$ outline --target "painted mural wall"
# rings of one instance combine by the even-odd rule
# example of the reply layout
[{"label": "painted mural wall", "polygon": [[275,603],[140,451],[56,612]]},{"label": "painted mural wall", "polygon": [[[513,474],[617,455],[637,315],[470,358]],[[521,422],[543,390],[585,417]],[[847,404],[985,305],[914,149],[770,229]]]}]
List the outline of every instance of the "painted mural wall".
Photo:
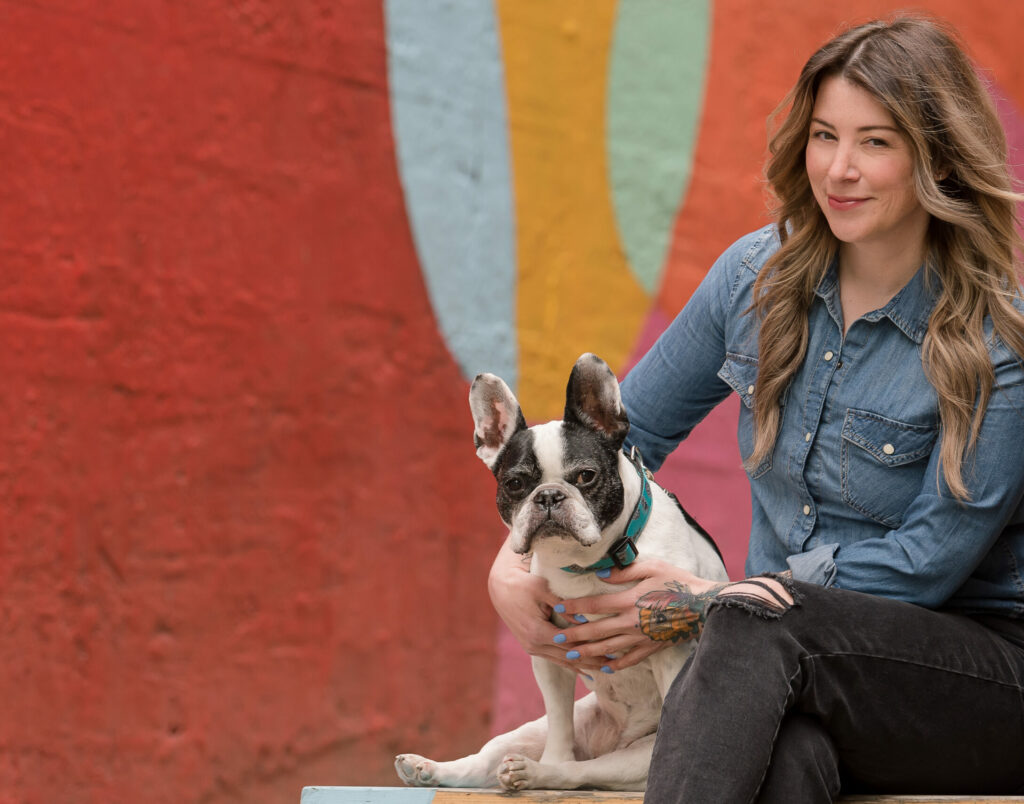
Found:
[{"label": "painted mural wall", "polygon": [[[493,479],[473,454],[466,391],[474,373],[492,370],[511,382],[532,421],[559,415],[568,369],[581,351],[596,351],[622,375],[681,307],[722,248],[767,220],[761,176],[766,119],[811,51],[841,25],[888,13],[904,4],[867,0],[809,4],[800,0],[226,0],[204,4],[127,0],[0,1],[0,375],[0,802],[296,802],[304,784],[393,784],[392,755],[408,749],[441,757],[470,752],[491,733],[540,711],[524,655],[498,623],[486,596],[486,571],[504,533],[493,507]],[[732,575],[741,574],[748,503],[734,438],[736,405],[727,402],[704,422],[659,474],[721,543]],[[996,0],[918,2],[957,24],[992,84],[1014,144],[1023,138],[1024,75],[1015,5]]]}]

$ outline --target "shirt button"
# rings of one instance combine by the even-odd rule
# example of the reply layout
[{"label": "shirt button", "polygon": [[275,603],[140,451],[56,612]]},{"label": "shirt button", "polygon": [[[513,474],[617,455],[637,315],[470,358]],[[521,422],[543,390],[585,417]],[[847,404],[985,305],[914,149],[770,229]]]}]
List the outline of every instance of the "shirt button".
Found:
[{"label": "shirt button", "polygon": [[808,432],[805,435],[805,442],[809,442],[810,441],[812,437],[812,433]]},{"label": "shirt button", "polygon": [[824,360],[826,361],[830,361],[834,358],[834,353],[831,351],[827,351],[824,355]]},{"label": "shirt button", "polygon": [[811,509],[809,505],[805,504],[803,507],[803,511],[804,515],[809,515],[811,511]]},{"label": "shirt button", "polygon": [[755,390],[755,386],[753,385],[749,385],[747,389],[747,393],[751,395],[753,394]]},{"label": "shirt button", "polygon": [[894,446],[890,443],[886,443],[882,448],[884,453],[888,455],[894,454],[895,450]]}]

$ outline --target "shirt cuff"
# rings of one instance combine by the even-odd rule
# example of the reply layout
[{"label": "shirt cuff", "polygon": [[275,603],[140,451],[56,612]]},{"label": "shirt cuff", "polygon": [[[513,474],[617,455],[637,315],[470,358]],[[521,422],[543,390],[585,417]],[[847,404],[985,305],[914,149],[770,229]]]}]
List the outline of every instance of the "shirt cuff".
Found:
[{"label": "shirt cuff", "polygon": [[805,581],[827,587],[832,586],[835,581],[837,570],[834,558],[840,544],[830,544],[817,547],[807,552],[794,555],[787,558],[787,563],[795,580]]}]

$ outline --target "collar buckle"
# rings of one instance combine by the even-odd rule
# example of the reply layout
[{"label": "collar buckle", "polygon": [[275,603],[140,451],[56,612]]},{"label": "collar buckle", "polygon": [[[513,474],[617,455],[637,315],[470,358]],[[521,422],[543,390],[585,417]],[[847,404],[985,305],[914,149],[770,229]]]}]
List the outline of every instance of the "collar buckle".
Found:
[{"label": "collar buckle", "polygon": [[628,536],[624,536],[609,548],[607,555],[618,569],[623,569],[635,561],[638,556],[638,550],[633,540]]}]

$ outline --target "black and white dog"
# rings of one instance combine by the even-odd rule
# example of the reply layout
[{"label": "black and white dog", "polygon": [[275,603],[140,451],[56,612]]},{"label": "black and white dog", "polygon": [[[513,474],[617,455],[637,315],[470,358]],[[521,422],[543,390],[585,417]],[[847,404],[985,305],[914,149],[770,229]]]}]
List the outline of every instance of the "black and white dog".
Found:
[{"label": "black and white dog", "polygon": [[[727,581],[725,569],[714,545],[668,494],[654,483],[637,458],[622,451],[629,424],[614,374],[600,358],[586,353],[575,363],[568,384],[564,419],[528,428],[517,400],[502,379],[486,373],[476,377],[469,392],[478,455],[497,477],[497,509],[510,530],[510,543],[515,553],[532,554],[531,572],[546,579],[553,593],[567,600],[624,589],[601,580],[602,569],[656,557],[707,579]],[[593,691],[573,704],[576,672],[536,656],[532,665],[548,715],[490,740],[475,755],[440,763],[414,754],[399,754],[394,764],[404,783],[419,786],[573,789],[644,790],[662,701],[694,645],[683,641],[659,651],[637,665],[612,674],[595,673],[583,681]],[[567,621],[555,615],[556,624],[565,628]]]}]

